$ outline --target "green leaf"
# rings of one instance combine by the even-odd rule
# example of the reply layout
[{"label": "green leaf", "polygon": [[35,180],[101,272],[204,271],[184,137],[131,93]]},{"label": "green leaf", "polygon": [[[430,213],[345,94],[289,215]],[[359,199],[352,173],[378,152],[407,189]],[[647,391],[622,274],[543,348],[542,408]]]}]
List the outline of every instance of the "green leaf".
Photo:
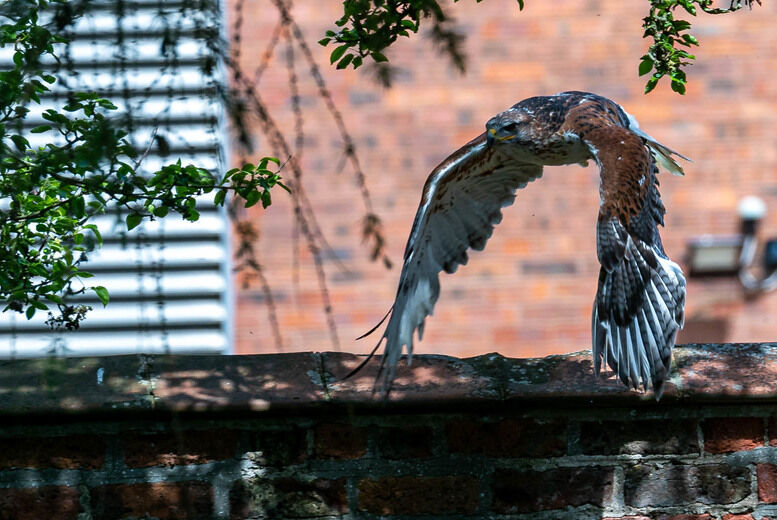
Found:
[{"label": "green leaf", "polygon": [[330,63],[333,64],[340,59],[349,47],[349,44],[344,44],[334,49],[330,55]]},{"label": "green leaf", "polygon": [[133,229],[141,223],[143,216],[139,214],[135,213],[130,213],[126,218],[126,223],[128,231]]},{"label": "green leaf", "polygon": [[674,29],[674,30],[679,32],[682,31],[689,29],[691,27],[691,23],[687,21],[683,20],[675,20],[671,22]]},{"label": "green leaf", "polygon": [[417,24],[410,20],[404,19],[401,21],[401,25],[413,31],[413,32],[417,32],[418,28]]},{"label": "green leaf", "polygon": [[99,245],[102,245],[102,238],[101,234],[99,230],[95,224],[88,224],[83,227],[87,229],[91,230],[94,234],[96,238]]},{"label": "green leaf", "polygon": [[90,288],[96,293],[96,294],[100,300],[104,307],[109,303],[109,293],[107,289],[103,286],[94,286]]},{"label": "green leaf", "polygon": [[35,127],[30,130],[31,133],[42,133],[51,130],[52,127],[49,125],[41,125]]},{"label": "green leaf", "polygon": [[32,319],[36,311],[36,308],[31,305],[27,308],[25,314],[28,320]]},{"label": "green leaf", "polygon": [[322,46],[326,46],[331,40],[331,38],[330,37],[326,37],[321,39],[318,41],[318,44]]},{"label": "green leaf", "polygon": [[222,189],[215,194],[214,199],[214,205],[219,206],[223,206],[226,196],[226,190]]},{"label": "green leaf", "polygon": [[263,208],[266,208],[271,205],[271,195],[269,191],[264,191],[261,196],[262,204]]},{"label": "green leaf", "polygon": [[672,80],[671,85],[672,90],[682,95],[684,95],[686,91],[686,87],[684,83],[680,81]]},{"label": "green leaf", "polygon": [[372,57],[374,61],[379,62],[387,62],[389,61],[387,57],[383,54],[377,51],[370,53],[371,58]]},{"label": "green leaf", "polygon": [[648,73],[652,70],[653,66],[653,60],[649,58],[645,59],[642,60],[639,66],[639,75],[642,76]]},{"label": "green leaf", "polygon": [[84,216],[86,212],[85,206],[85,202],[84,197],[77,197],[73,199],[70,206],[74,216],[77,218],[80,218]]},{"label": "green leaf", "polygon": [[21,153],[28,149],[30,145],[26,138],[20,135],[11,135],[11,139],[16,147]]},{"label": "green leaf", "polygon": [[658,77],[654,76],[650,78],[646,84],[644,91],[645,95],[646,94],[652,91],[656,86],[660,78],[660,76]]},{"label": "green leaf", "polygon": [[353,58],[355,56],[352,54],[348,54],[339,61],[336,67],[338,69],[342,69],[346,68]]},{"label": "green leaf", "polygon": [[161,218],[165,217],[169,212],[169,208],[165,206],[161,206],[156,208],[155,208],[153,212],[154,216]]},{"label": "green leaf", "polygon": [[524,0],[517,0],[519,5],[519,10],[523,10],[524,8]]},{"label": "green leaf", "polygon": [[246,197],[246,202],[245,207],[248,208],[254,206],[260,199],[261,195],[259,191],[254,190],[254,191],[249,192],[247,196]]}]

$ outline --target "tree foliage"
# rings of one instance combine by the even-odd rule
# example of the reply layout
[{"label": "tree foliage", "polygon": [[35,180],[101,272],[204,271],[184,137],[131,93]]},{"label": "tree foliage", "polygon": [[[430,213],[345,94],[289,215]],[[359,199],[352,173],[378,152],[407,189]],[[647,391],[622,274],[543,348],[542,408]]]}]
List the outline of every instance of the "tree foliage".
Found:
[{"label": "tree foliage", "polygon": [[[127,134],[110,116],[117,106],[93,92],[69,92],[67,102],[57,109],[47,109],[42,112],[43,123],[30,129],[29,133],[45,135],[46,146],[32,146],[23,131],[32,107],[56,85],[57,78],[47,71],[57,59],[56,46],[66,40],[56,31],[57,8],[67,8],[66,0],[17,0],[6,5],[0,13],[0,47],[13,49],[12,68],[0,71],[0,249],[0,296],[5,302],[5,310],[24,312],[28,318],[52,305],[58,306],[59,314],[50,323],[76,329],[88,308],[70,305],[71,296],[92,289],[104,305],[109,301],[108,289],[100,286],[88,286],[84,280],[93,276],[81,266],[88,252],[101,245],[102,239],[92,219],[110,209],[124,215],[127,231],[135,228],[145,219],[160,219],[174,212],[190,222],[199,219],[198,197],[211,193],[216,205],[223,205],[229,192],[243,199],[246,207],[261,203],[264,208],[271,204],[270,189],[281,184],[279,159],[269,157],[219,175],[195,165],[173,162],[150,174],[140,169],[144,155],[130,145]],[[52,23],[41,23],[41,16],[48,8]]]},{"label": "tree foliage", "polygon": [[[652,91],[663,77],[669,77],[672,90],[680,94],[685,94],[687,79],[685,73],[682,69],[692,63],[697,57],[687,51],[690,47],[699,45],[698,39],[690,33],[691,23],[683,19],[675,19],[675,11],[696,16],[699,11],[709,14],[725,14],[739,10],[745,5],[752,7],[753,0],[732,0],[728,8],[715,8],[712,0],[650,0],[649,15],[643,19],[644,38],[652,38],[653,42],[650,46],[647,53],[640,58],[639,75],[645,75],[653,71],[645,86],[645,93]],[[754,0],[760,4],[761,0]]]},{"label": "tree foliage", "polygon": [[[343,5],[343,16],[335,22],[338,30],[329,30],[319,44],[335,46],[330,54],[330,61],[340,69],[348,67],[359,68],[367,57],[379,66],[379,78],[386,84],[390,84],[390,70],[387,66],[386,49],[400,37],[407,37],[418,32],[425,19],[431,21],[431,37],[450,58],[455,67],[461,71],[465,69],[465,59],[461,44],[464,37],[457,31],[452,19],[437,0],[344,0]],[[645,93],[652,91],[663,77],[669,77],[672,90],[684,95],[687,79],[684,70],[696,57],[686,49],[699,45],[697,38],[690,33],[691,25],[689,21],[675,17],[676,12],[696,16],[699,11],[709,14],[724,14],[734,12],[745,6],[752,7],[753,1],[760,5],[760,0],[733,0],[727,8],[714,7],[714,0],[649,0],[649,14],[643,19],[644,37],[653,40],[646,54],[641,57],[639,75],[652,73],[646,84]],[[518,8],[523,11],[525,0],[517,0]]]}]

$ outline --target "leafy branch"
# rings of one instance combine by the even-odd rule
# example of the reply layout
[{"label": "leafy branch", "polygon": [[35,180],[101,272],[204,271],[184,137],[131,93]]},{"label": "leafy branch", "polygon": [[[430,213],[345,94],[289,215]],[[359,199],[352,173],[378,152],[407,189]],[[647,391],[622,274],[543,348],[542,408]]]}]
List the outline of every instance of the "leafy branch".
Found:
[{"label": "leafy branch", "polygon": [[145,172],[140,169],[141,158],[127,139],[128,133],[119,127],[118,119],[109,117],[117,106],[94,93],[70,93],[67,103],[59,109],[50,108],[43,111],[41,123],[27,133],[45,136],[45,146],[32,146],[24,132],[31,104],[40,104],[41,98],[57,80],[55,76],[44,73],[43,56],[57,61],[54,45],[65,41],[38,21],[38,12],[52,4],[64,4],[65,0],[24,0],[13,4],[14,13],[1,12],[0,47],[13,46],[13,68],[0,72],[0,240],[0,296],[5,302],[5,309],[25,313],[28,319],[53,304],[59,308],[60,315],[48,321],[69,329],[77,328],[88,308],[71,306],[67,299],[91,289],[104,305],[108,303],[109,291],[101,286],[86,286],[83,281],[93,275],[80,267],[89,252],[102,245],[102,237],[92,219],[110,209],[125,215],[126,228],[131,231],[145,220],[163,218],[172,212],[191,222],[199,220],[199,207],[210,193],[215,206],[223,206],[230,192],[242,200],[246,208],[261,203],[265,208],[272,203],[270,191],[277,186],[289,190],[281,181],[279,159],[264,156],[256,165],[249,163],[220,175],[195,165],[185,165],[179,160],[154,172]]},{"label": "leafy branch", "polygon": [[[465,68],[465,58],[461,46],[464,36],[456,30],[451,19],[437,0],[345,0],[343,4],[343,16],[334,23],[339,30],[328,30],[319,43],[323,46],[334,45],[329,61],[339,69],[350,67],[359,68],[368,57],[377,65],[378,79],[386,85],[390,85],[391,73],[385,51],[400,37],[407,37],[418,32],[423,20],[432,20],[431,37],[461,73]],[[653,42],[639,64],[640,77],[653,72],[646,84],[645,93],[652,91],[663,77],[669,77],[671,89],[680,94],[685,94],[687,79],[683,68],[691,64],[696,57],[689,52],[690,47],[699,45],[697,38],[690,33],[691,23],[686,20],[674,18],[677,8],[695,17],[698,11],[714,15],[725,14],[737,11],[744,6],[752,7],[753,1],[761,5],[761,0],[732,0],[727,8],[713,7],[714,0],[648,0],[650,7],[648,16],[643,19],[644,38],[652,38]],[[517,0],[521,11],[524,7],[524,0]]]},{"label": "leafy branch", "polygon": [[745,5],[751,8],[754,1],[760,5],[761,0],[731,0],[729,8],[713,8],[713,0],[650,0],[650,8],[649,15],[643,19],[644,38],[652,38],[653,41],[646,54],[641,57],[638,73],[642,76],[654,71],[645,86],[645,93],[652,91],[664,76],[670,77],[672,90],[680,94],[685,94],[687,79],[683,68],[691,64],[697,57],[687,51],[690,47],[699,45],[697,38],[690,33],[691,23],[686,20],[675,19],[674,12],[678,7],[695,17],[698,10],[714,15],[731,13],[740,9]]},{"label": "leafy branch", "polygon": [[[336,45],[330,55],[330,62],[340,70],[350,66],[355,69],[361,66],[367,57],[377,64],[384,64],[389,61],[383,52],[400,37],[408,37],[419,30],[423,19],[430,20],[433,39],[450,58],[455,67],[462,73],[465,69],[465,57],[461,47],[463,37],[456,29],[452,20],[437,0],[345,0],[343,4],[343,16],[334,23],[340,30],[328,30],[325,37],[317,42],[324,46],[331,44]],[[520,9],[524,8],[524,0],[517,0]],[[389,76],[383,75],[385,81],[389,81]]]}]

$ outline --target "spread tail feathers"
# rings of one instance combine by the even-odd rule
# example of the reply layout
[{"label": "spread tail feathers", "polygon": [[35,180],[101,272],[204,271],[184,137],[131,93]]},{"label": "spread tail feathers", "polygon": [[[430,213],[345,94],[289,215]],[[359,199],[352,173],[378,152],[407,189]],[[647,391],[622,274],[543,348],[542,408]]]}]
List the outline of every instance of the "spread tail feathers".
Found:
[{"label": "spread tail feathers", "polygon": [[647,269],[642,257],[636,248],[630,248],[620,263],[609,270],[602,268],[593,313],[592,325],[594,365],[596,374],[600,372],[602,365],[609,365],[623,383],[635,389],[642,386],[645,391],[651,384],[657,400],[661,397],[671,364],[671,354],[677,334],[684,322],[685,280],[680,266],[656,253],[656,262]]}]

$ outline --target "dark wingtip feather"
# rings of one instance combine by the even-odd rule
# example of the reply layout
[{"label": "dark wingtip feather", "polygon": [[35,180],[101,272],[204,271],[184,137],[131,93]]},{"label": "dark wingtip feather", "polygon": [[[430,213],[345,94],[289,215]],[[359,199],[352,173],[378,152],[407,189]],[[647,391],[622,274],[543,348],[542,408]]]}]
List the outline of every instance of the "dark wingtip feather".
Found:
[{"label": "dark wingtip feather", "polygon": [[364,360],[355,368],[340,380],[342,381],[346,380],[354,375],[360,371],[372,358],[382,342],[383,338],[381,338],[372,350]]},{"label": "dark wingtip feather", "polygon": [[370,335],[382,325],[394,309],[393,304],[384,316],[375,326],[365,333],[355,339],[357,341],[362,339]]}]

